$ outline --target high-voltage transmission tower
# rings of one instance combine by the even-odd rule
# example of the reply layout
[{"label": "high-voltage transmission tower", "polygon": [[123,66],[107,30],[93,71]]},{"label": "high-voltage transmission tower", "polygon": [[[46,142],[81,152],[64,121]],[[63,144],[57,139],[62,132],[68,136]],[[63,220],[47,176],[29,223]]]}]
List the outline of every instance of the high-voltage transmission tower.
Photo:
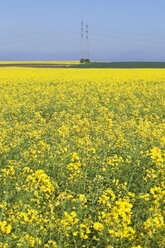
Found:
[{"label": "high-voltage transmission tower", "polygon": [[84,24],[82,20],[81,22],[81,55],[80,59],[85,59],[85,48],[84,35]]},{"label": "high-voltage transmission tower", "polygon": [[86,41],[85,45],[86,51],[85,50],[86,59],[89,59],[89,35],[88,37],[89,33],[88,28],[88,23],[86,26]]},{"label": "high-voltage transmission tower", "polygon": [[85,59],[89,59],[89,35],[88,24],[85,25],[85,29],[84,27],[84,23],[85,22],[81,21],[81,55],[80,59],[85,61]]}]

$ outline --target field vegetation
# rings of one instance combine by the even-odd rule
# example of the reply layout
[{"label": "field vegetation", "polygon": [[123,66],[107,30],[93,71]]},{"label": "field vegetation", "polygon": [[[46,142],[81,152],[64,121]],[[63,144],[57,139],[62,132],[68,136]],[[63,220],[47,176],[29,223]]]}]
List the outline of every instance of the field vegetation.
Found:
[{"label": "field vegetation", "polygon": [[11,68],[0,68],[0,229],[0,247],[5,248],[25,247],[62,248],[155,248],[165,248],[165,113],[165,69],[159,69],[63,69]]},{"label": "field vegetation", "polygon": [[165,62],[90,62],[89,60],[89,62],[82,64],[74,64],[69,67],[76,68],[135,68],[145,68],[143,69],[150,68],[165,68]]}]

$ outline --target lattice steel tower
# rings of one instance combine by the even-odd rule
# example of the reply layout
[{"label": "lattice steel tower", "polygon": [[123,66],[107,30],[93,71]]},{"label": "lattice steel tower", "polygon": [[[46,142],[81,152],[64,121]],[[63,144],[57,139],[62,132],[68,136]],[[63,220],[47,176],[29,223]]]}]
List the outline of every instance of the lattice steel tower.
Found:
[{"label": "lattice steel tower", "polygon": [[85,55],[86,59],[89,59],[89,34],[88,23],[86,26],[86,35],[85,39],[86,37],[85,48]]},{"label": "lattice steel tower", "polygon": [[84,24],[82,20],[81,22],[81,50],[80,59],[85,59],[85,49],[84,36]]},{"label": "lattice steel tower", "polygon": [[80,59],[89,59],[89,27],[87,23],[84,27],[84,23],[85,22],[81,21],[81,31],[80,36],[81,34],[80,38],[81,36],[81,43],[80,47],[81,45]]}]

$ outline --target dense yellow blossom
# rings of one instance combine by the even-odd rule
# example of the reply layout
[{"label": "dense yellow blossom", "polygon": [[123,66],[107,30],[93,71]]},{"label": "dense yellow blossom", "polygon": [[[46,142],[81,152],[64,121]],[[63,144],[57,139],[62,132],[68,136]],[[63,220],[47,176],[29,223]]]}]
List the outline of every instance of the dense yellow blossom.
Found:
[{"label": "dense yellow blossom", "polygon": [[165,102],[165,69],[159,69],[64,69],[18,68],[0,68],[0,229],[0,247],[4,248],[27,247],[38,247],[59,248],[63,247],[102,248],[136,248],[165,247],[165,122],[164,118]]}]

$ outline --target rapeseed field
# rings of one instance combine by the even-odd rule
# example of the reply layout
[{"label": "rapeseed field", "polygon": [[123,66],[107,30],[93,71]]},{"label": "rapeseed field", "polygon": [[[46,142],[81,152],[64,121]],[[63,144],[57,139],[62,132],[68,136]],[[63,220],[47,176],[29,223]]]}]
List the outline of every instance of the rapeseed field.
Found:
[{"label": "rapeseed field", "polygon": [[47,65],[52,64],[64,64],[62,65],[67,64],[65,65],[69,64],[76,65],[76,64],[80,64],[80,62],[78,61],[0,61],[0,65],[3,64],[21,64],[19,65],[24,64],[42,64],[40,65],[45,64],[49,64]]},{"label": "rapeseed field", "polygon": [[165,104],[165,69],[54,69],[14,68],[0,68],[0,247],[5,248],[25,247],[60,248],[72,247],[83,248],[161,248],[165,247]]}]

